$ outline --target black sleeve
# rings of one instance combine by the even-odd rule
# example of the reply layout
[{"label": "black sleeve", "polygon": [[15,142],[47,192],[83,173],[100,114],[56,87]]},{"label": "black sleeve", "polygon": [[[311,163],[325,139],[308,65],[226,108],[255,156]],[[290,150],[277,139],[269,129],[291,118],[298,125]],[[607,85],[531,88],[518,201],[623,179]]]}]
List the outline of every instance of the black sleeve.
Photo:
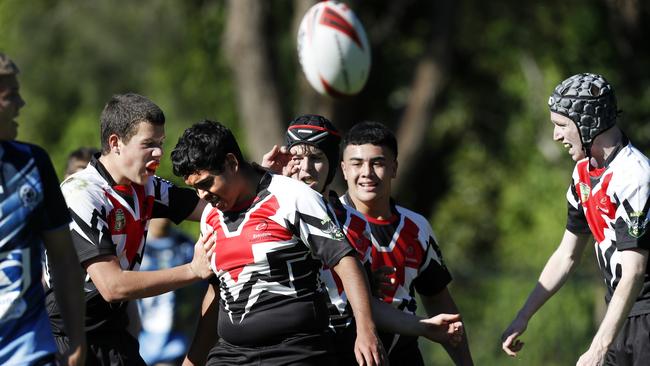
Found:
[{"label": "black sleeve", "polygon": [[584,214],[584,212],[574,185],[571,183],[569,190],[571,191],[567,193],[567,220],[566,229],[571,232],[575,234],[587,234],[591,233],[588,223]]},{"label": "black sleeve", "polygon": [[413,282],[413,286],[419,294],[426,296],[431,296],[436,294],[443,290],[451,281],[452,279],[451,275],[446,267],[442,258],[442,254],[438,246],[433,237],[429,237],[429,245],[427,245],[426,260],[418,275]]},{"label": "black sleeve", "polygon": [[154,198],[153,217],[159,218],[161,217],[171,219],[174,223],[178,224],[184,220],[192,213],[199,201],[199,198],[194,190],[187,188],[181,188],[159,177],[154,176]]},{"label": "black sleeve", "polygon": [[354,256],[356,252],[350,244],[340,228],[336,223],[337,221],[333,216],[329,209],[327,204],[322,196],[306,186],[296,203],[294,222],[291,226],[294,234],[302,239],[310,248],[312,253],[330,268],[335,267],[342,258],[349,255]]},{"label": "black sleeve", "polygon": [[616,235],[616,246],[618,250],[624,250],[640,248],[641,249],[650,249],[650,236],[647,232],[647,219],[650,208],[650,198],[647,194],[647,189],[634,189],[634,194],[628,195],[629,197],[623,198],[620,204],[624,210],[616,210],[617,212],[625,211],[624,216],[619,216],[614,224]]},{"label": "black sleeve", "polygon": [[36,165],[37,166],[43,187],[44,203],[42,212],[42,226],[44,230],[52,230],[68,224],[71,220],[66,203],[59,186],[59,182],[49,157],[44,150],[36,146],[32,146],[32,150]]}]

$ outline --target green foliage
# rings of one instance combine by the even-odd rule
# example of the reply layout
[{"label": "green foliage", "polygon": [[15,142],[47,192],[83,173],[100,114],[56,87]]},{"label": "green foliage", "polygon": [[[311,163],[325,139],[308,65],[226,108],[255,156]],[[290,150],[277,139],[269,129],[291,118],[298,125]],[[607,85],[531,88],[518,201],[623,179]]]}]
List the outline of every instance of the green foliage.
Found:
[{"label": "green foliage", "polygon": [[[620,124],[639,148],[650,148],[650,78],[647,69],[650,48],[645,44],[649,12],[645,3],[638,3],[637,22],[625,23],[625,18],[605,2],[556,0],[526,4],[510,0],[489,2],[473,0],[459,2],[451,25],[449,82],[436,102],[435,113],[427,133],[428,143],[408,192],[398,192],[396,198],[408,207],[419,206],[429,216],[448,265],[455,279],[450,288],[464,316],[475,361],[479,365],[563,365],[575,362],[596,331],[603,287],[595,274],[593,254],[589,250],[575,276],[532,320],[524,337],[527,344],[518,361],[508,359],[500,350],[500,337],[534,285],[545,262],[559,242],[566,220],[566,193],[573,163],[552,136],[545,100],[555,84],[572,74],[585,71],[603,72],[617,88],[619,107],[624,110]],[[222,48],[227,3],[219,1],[126,0],[81,2],[66,0],[60,2],[0,0],[0,49],[15,59],[22,71],[19,78],[27,105],[21,112],[19,138],[45,146],[61,174],[68,153],[81,145],[99,146],[99,113],[111,94],[132,91],[149,96],[162,107],[167,117],[165,155],[171,150],[183,129],[203,118],[217,119],[231,127],[241,142],[247,133],[239,127],[232,77]],[[372,73],[366,89],[352,101],[343,120],[376,119],[396,128],[409,97],[409,88],[418,59],[431,47],[433,6],[413,1],[399,2],[351,2],[374,43]],[[296,77],[300,77],[290,19],[291,2],[268,3],[271,54],[285,114],[290,116],[296,103]],[[441,347],[421,342],[430,364],[451,364]],[[164,159],[159,174],[181,184],[172,174],[169,159]],[[405,4],[394,24],[385,21],[400,4]],[[199,232],[196,223],[182,224],[191,235]]]}]

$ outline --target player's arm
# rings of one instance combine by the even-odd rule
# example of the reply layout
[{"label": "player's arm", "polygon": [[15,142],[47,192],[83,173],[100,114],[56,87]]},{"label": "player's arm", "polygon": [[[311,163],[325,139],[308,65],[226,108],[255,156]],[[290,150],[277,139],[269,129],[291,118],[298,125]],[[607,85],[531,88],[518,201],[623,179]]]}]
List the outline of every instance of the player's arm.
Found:
[{"label": "player's arm", "polygon": [[529,295],[525,303],[519,311],[515,318],[502,335],[502,348],[504,352],[511,356],[516,356],[517,352],[523,347],[523,343],[517,339],[526,329],[529,321],[536,312],[541,308],[543,304],[559,290],[566,281],[573,269],[578,265],[587,243],[590,237],[588,234],[576,234],[566,229],[561,243],[548,260],[541,274],[535,287]]},{"label": "player's arm", "polygon": [[[427,314],[431,316],[444,313],[449,314],[458,314],[459,311],[451,295],[446,287],[434,295],[424,295],[420,294],[420,298]],[[462,332],[461,339],[457,344],[453,345],[449,342],[440,342],[443,346],[456,365],[473,365],[473,362],[469,348],[466,332]]]},{"label": "player's arm", "polygon": [[377,327],[382,331],[389,333],[394,333],[411,336],[423,336],[434,342],[457,344],[462,340],[463,329],[463,325],[459,314],[448,314],[442,313],[429,318],[424,318],[404,312],[381,300],[375,297],[371,297],[371,305],[374,319]]},{"label": "player's arm", "polygon": [[580,357],[577,365],[593,365],[600,364],[604,358],[609,347],[620,330],[642,288],[648,259],[648,250],[642,249],[630,249],[621,252],[622,275],[620,280],[613,294],[604,318],[598,330],[591,343],[589,350]]},{"label": "player's arm", "polygon": [[213,250],[214,242],[214,235],[201,235],[194,248],[194,256],[191,262],[177,267],[153,271],[135,271],[123,270],[120,265],[119,260],[115,255],[108,255],[97,257],[82,263],[93,282],[104,299],[109,302],[115,302],[138,299],[162,294],[210,277],[213,273],[210,267],[209,258]]},{"label": "player's arm", "polygon": [[85,317],[85,306],[83,290],[83,280],[81,271],[78,265],[79,261],[73,246],[67,225],[58,229],[42,232],[42,238],[48,257],[48,263],[56,300],[59,306],[64,324],[65,331],[70,341],[70,352],[68,359],[68,365],[81,365],[85,364],[86,340],[84,327]]},{"label": "player's arm", "polygon": [[369,286],[366,277],[363,272],[360,262],[354,256],[345,256],[332,268],[341,279],[354,314],[357,331],[357,338],[355,344],[355,354],[358,362],[362,365],[381,365],[387,363],[387,358],[381,342],[378,337],[372,315],[370,304],[370,295]]},{"label": "player's arm", "polygon": [[201,199],[199,199],[195,207],[191,213],[186,219],[192,221],[196,221],[196,222],[200,221],[203,212],[207,204],[207,202]]},{"label": "player's arm", "polygon": [[206,363],[208,354],[210,350],[216,343],[218,339],[217,331],[219,306],[216,285],[211,283],[207,288],[201,307],[201,315],[191,344],[182,365],[185,366],[204,365]]}]

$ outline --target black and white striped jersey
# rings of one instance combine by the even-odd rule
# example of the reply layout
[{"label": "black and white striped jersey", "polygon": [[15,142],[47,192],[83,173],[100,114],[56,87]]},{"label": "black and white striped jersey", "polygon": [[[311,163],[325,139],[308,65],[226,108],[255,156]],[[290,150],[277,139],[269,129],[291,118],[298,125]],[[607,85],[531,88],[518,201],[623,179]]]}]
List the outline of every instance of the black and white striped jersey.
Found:
[{"label": "black and white striped jersey", "polygon": [[231,344],[254,347],[277,343],[287,338],[301,334],[316,334],[324,332],[328,326],[328,313],[325,290],[319,275],[322,264],[333,267],[345,256],[354,255],[354,251],[347,241],[326,207],[323,197],[303,183],[286,177],[265,173],[261,179],[254,200],[243,207],[223,212],[211,206],[206,207],[201,220],[201,229],[204,235],[214,231],[216,238],[215,251],[211,259],[211,265],[218,282],[220,297],[218,335]]},{"label": "black and white striped jersey", "polygon": [[[609,302],[622,274],[621,251],[635,248],[650,249],[650,236],[646,234],[647,216],[650,203],[650,162],[647,157],[634,147],[627,141],[609,158],[604,167],[598,169],[590,167],[587,158],[577,162],[572,175],[572,183],[567,191],[568,209],[567,230],[576,233],[591,233],[595,240],[595,252],[603,277],[608,289],[605,301]],[[650,271],[646,268],[644,286],[631,311],[629,316],[650,313]]]},{"label": "black and white striped jersey", "polygon": [[[125,270],[138,270],[142,259],[149,220],[154,217],[167,217],[178,223],[187,217],[193,210],[198,202],[198,197],[193,190],[178,187],[157,176],[152,177],[144,186],[133,184],[127,186],[116,184],[99,160],[95,157],[91,161],[87,168],[71,176],[60,185],[72,218],[70,229],[74,245],[81,264],[98,257],[113,255],[118,258],[121,268]],[[87,274],[84,287],[86,295],[86,330],[98,332],[124,328],[127,324],[126,303],[109,303],[105,301],[92,282]],[[55,334],[64,334],[60,314],[53,294],[50,290],[47,297],[49,315]]]}]

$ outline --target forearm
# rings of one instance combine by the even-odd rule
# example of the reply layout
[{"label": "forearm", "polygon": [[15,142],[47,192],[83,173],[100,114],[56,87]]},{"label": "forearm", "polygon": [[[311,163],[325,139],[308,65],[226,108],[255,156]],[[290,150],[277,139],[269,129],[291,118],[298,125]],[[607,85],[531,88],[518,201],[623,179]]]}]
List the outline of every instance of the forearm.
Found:
[{"label": "forearm", "polygon": [[376,329],[374,324],[370,302],[371,297],[367,280],[357,259],[350,256],[348,256],[341,259],[337,265],[333,269],[340,277],[353,311],[358,331],[362,331],[375,333]]},{"label": "forearm", "polygon": [[[459,310],[447,288],[445,288],[439,293],[432,296],[421,296],[421,299],[426,311],[429,316],[434,316],[441,313],[455,314],[459,314]],[[461,342],[457,345],[453,346],[447,342],[443,342],[441,343],[449,355],[456,365],[473,365],[473,362],[469,346],[467,335],[467,330],[466,327],[463,333]]]},{"label": "forearm", "polygon": [[613,294],[604,318],[598,330],[591,343],[591,348],[605,350],[609,347],[616,337],[627,317],[643,285],[643,273],[637,275],[631,274],[627,277],[623,271],[623,276],[617,286]]},{"label": "forearm", "polygon": [[183,366],[204,365],[206,361],[209,351],[216,343],[218,339],[217,326],[218,328],[218,300],[216,295],[216,291],[213,285],[209,285],[203,300],[201,310],[201,316],[198,323],[193,340],[189,348],[187,356],[183,362]]},{"label": "forearm", "polygon": [[522,317],[528,322],[532,317],[545,303],[551,297],[562,287],[579,261],[575,258],[565,255],[558,248],[549,259],[542,272],[535,287],[529,295],[525,303],[520,310],[518,316]]},{"label": "forearm", "polygon": [[83,290],[83,279],[78,259],[71,242],[54,245],[46,245],[48,256],[48,262],[54,294],[61,313],[64,324],[65,331],[71,343],[71,351],[79,347],[85,347],[86,342],[85,337],[84,325],[85,319],[85,304]]},{"label": "forearm", "polygon": [[377,298],[373,297],[371,299],[371,304],[372,316],[378,329],[384,332],[393,333],[411,336],[421,336],[425,334],[426,330],[426,326],[420,321],[424,318],[404,312]]},{"label": "forearm", "polygon": [[117,302],[137,299],[159,295],[191,284],[200,280],[201,278],[193,272],[189,264],[167,269],[152,271],[132,271],[120,269],[116,257],[112,260],[107,262],[101,262],[95,263],[87,267],[87,270],[99,291],[106,301],[111,302]]}]

